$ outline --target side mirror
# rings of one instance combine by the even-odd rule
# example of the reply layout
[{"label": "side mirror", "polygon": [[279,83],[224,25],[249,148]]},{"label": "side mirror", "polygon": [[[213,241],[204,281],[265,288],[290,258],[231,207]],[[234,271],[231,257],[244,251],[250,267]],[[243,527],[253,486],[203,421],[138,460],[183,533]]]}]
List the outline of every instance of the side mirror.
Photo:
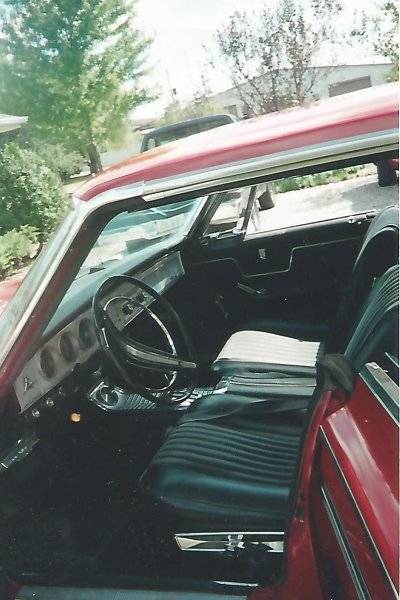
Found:
[{"label": "side mirror", "polygon": [[274,203],[271,191],[268,186],[265,191],[257,198],[257,201],[259,206],[259,210],[261,211],[272,208],[274,207]]}]

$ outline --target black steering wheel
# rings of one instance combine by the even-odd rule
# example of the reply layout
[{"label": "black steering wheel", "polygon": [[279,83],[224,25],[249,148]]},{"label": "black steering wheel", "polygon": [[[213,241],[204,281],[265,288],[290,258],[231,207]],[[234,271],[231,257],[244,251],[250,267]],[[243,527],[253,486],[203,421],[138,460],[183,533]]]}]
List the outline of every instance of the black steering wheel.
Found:
[{"label": "black steering wheel", "polygon": [[[170,303],[144,282],[127,275],[117,275],[111,277],[102,283],[93,297],[92,307],[96,333],[103,356],[103,366],[112,377],[118,377],[132,391],[161,406],[179,404],[189,397],[197,385],[197,365],[194,359],[194,352],[190,338],[182,321]],[[157,325],[163,338],[170,351],[157,349],[135,340],[124,332],[125,327],[117,327],[110,315],[110,310],[113,306],[114,311],[124,310],[124,323],[127,314],[132,316],[131,320],[144,311]],[[139,296],[118,292],[113,296],[110,292],[124,283],[132,284],[142,292]],[[154,300],[167,316],[162,320],[150,306]],[[184,358],[178,355],[176,347]],[[148,380],[143,384],[142,379]]]}]

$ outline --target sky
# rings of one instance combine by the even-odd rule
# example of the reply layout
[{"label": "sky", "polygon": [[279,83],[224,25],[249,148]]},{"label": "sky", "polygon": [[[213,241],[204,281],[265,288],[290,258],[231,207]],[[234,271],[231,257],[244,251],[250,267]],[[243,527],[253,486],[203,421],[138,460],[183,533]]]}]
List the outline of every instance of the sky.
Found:
[{"label": "sky", "polygon": [[[179,100],[190,100],[200,84],[201,71],[208,58],[208,53],[203,48],[215,48],[214,34],[235,10],[255,11],[264,5],[273,6],[277,0],[138,0],[136,7],[137,16],[135,22],[136,26],[154,40],[148,52],[149,73],[146,78],[146,83],[160,96],[159,100],[140,107],[134,112],[134,117],[143,118],[161,115],[165,106],[171,101],[171,89],[175,88]],[[220,65],[209,72],[210,82],[213,92],[218,92],[231,87],[228,72]],[[353,64],[377,61],[376,57],[365,55],[365,49],[355,50],[355,48],[338,57],[340,63]],[[345,0],[346,7],[339,24],[343,31],[351,24],[354,10],[359,8],[361,0]],[[364,10],[368,12],[374,11],[378,0],[363,0],[361,4]]]}]

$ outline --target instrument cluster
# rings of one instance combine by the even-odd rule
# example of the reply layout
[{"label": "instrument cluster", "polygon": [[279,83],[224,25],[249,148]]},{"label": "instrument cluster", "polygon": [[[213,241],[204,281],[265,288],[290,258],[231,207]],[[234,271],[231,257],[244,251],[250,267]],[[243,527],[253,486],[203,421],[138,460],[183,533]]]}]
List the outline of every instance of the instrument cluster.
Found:
[{"label": "instrument cluster", "polygon": [[36,353],[26,364],[22,372],[16,381],[14,387],[22,412],[28,408],[37,400],[48,392],[71,373],[76,365],[84,363],[99,349],[90,309],[70,323],[59,332]]},{"label": "instrument cluster", "polygon": [[[91,309],[88,309],[55,334],[50,340],[43,345],[25,365],[22,371],[15,381],[14,388],[20,407],[21,412],[25,411],[69,376],[77,365],[82,365],[88,361],[99,348]],[[184,275],[184,271],[179,252],[174,252],[156,261],[148,268],[134,275],[162,294],[177,280]],[[113,309],[115,313],[112,317],[117,328],[121,330],[129,324],[141,311],[139,304],[148,305],[152,301],[143,297],[143,293],[135,287],[134,291],[131,284],[124,282],[114,290],[108,292],[102,300],[104,306],[114,297],[119,296],[135,299],[137,308],[133,310],[124,310],[124,301],[121,306],[114,305]]]}]

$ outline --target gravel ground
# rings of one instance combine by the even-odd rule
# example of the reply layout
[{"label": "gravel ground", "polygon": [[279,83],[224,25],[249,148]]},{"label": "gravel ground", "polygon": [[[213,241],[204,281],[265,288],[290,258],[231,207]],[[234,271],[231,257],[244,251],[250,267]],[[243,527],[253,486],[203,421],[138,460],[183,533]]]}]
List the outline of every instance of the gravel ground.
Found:
[{"label": "gravel ground", "polygon": [[310,188],[277,194],[274,196],[275,208],[260,212],[260,223],[257,227],[258,231],[271,231],[276,229],[290,227],[305,223],[309,223],[342,217],[373,210],[380,210],[389,205],[398,203],[399,186],[378,187],[376,174]]}]

